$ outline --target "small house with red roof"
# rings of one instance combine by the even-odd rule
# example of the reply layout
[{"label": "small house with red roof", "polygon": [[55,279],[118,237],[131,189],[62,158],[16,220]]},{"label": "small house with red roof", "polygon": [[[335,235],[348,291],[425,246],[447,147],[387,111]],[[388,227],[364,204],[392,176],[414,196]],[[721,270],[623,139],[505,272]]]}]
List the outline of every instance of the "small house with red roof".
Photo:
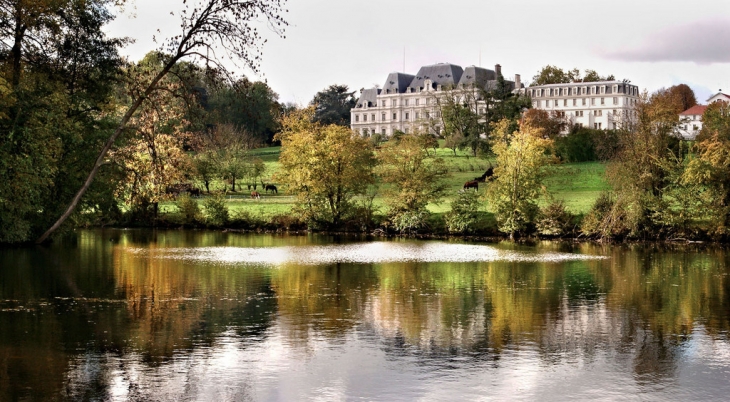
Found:
[{"label": "small house with red roof", "polygon": [[706,105],[696,105],[679,114],[680,119],[679,132],[685,140],[694,140],[702,128],[702,117],[707,107]]}]

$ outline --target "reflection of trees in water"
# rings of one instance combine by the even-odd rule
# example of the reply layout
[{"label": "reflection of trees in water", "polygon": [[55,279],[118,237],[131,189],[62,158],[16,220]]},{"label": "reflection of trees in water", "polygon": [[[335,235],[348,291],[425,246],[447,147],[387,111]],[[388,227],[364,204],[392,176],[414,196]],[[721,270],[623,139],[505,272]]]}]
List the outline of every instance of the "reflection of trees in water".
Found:
[{"label": "reflection of trees in water", "polygon": [[[28,300],[38,314],[0,312],[0,399],[19,399],[19,383],[31,388],[43,399],[64,392],[83,399],[81,391],[92,385],[95,395],[109,395],[120,380],[132,389],[147,386],[154,368],[178,364],[176,356],[210,360],[223,337],[245,347],[266,340],[274,330],[288,346],[309,353],[315,341],[345,343],[354,332],[370,335],[391,355],[412,355],[427,359],[465,358],[498,362],[505,350],[534,346],[545,363],[609,361],[633,371],[638,382],[675,376],[680,349],[700,326],[708,338],[727,342],[730,318],[730,283],[726,252],[719,250],[667,250],[652,246],[614,246],[539,244],[543,251],[577,251],[611,255],[609,260],[559,263],[537,262],[347,264],[316,266],[285,265],[271,269],[230,267],[153,257],[164,247],[205,246],[266,247],[312,243],[306,238],[240,236],[218,233],[115,231],[102,236],[81,234],[77,242],[78,251],[43,253],[31,249],[0,252],[0,266],[17,268],[0,270],[0,306],[5,309],[19,307],[3,300]],[[195,369],[174,366],[187,376],[195,376]],[[130,248],[143,248],[141,255]]]}]

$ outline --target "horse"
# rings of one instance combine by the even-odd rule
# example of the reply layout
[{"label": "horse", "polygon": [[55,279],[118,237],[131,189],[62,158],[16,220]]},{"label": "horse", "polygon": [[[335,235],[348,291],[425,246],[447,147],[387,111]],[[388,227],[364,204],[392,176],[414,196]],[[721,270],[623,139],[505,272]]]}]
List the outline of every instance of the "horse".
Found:
[{"label": "horse", "polygon": [[467,189],[474,188],[476,192],[478,189],[479,182],[475,180],[471,180],[473,181],[468,181],[463,185],[463,189]]},{"label": "horse", "polygon": [[492,179],[494,176],[494,169],[491,165],[485,172],[482,176],[474,178],[474,181],[482,182],[486,182],[488,180]]},{"label": "horse", "polygon": [[266,186],[265,184],[265,192],[268,193],[271,189],[272,194],[276,193],[278,196],[278,191],[276,186],[271,184],[267,184]]},{"label": "horse", "polygon": [[260,193],[256,191],[252,191],[254,192],[251,192],[251,198],[254,199],[260,199]]}]

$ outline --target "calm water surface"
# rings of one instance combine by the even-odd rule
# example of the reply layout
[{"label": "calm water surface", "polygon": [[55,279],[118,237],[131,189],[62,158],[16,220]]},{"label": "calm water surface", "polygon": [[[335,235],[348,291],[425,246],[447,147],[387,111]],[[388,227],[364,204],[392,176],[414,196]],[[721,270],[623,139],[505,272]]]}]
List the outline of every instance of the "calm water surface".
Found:
[{"label": "calm water surface", "polygon": [[664,248],[657,246],[608,246],[541,243],[533,246],[435,241],[345,239],[319,236],[247,235],[209,232],[108,230],[79,232],[75,238],[49,246],[0,250],[0,400],[281,401],[308,400],[726,400],[730,394],[730,258],[721,248]]}]

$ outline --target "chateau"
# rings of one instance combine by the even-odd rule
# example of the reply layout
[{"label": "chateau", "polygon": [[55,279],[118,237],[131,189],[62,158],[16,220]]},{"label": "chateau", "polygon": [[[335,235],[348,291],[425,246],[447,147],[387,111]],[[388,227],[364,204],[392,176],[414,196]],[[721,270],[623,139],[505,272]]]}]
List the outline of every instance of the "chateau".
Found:
[{"label": "chateau", "polygon": [[[418,129],[437,133],[441,131],[440,112],[437,106],[439,98],[448,90],[453,90],[464,95],[471,93],[479,106],[478,90],[494,88],[501,73],[501,67],[498,63],[493,70],[472,66],[464,68],[450,63],[441,63],[421,67],[416,75],[394,72],[389,74],[382,88],[373,88],[362,90],[361,95],[351,113],[351,129],[366,136],[378,133],[385,137],[390,136],[397,130],[408,133]],[[520,76],[516,74],[514,81],[506,81],[509,90],[524,88],[520,81]]]},{"label": "chateau", "polygon": [[639,98],[639,88],[624,81],[600,81],[592,82],[553,84],[534,86],[525,89],[525,93],[532,99],[533,107],[551,112],[555,111],[566,119],[570,125],[577,125],[597,129],[611,129],[620,128],[622,123],[633,121],[636,117],[634,108]]}]

